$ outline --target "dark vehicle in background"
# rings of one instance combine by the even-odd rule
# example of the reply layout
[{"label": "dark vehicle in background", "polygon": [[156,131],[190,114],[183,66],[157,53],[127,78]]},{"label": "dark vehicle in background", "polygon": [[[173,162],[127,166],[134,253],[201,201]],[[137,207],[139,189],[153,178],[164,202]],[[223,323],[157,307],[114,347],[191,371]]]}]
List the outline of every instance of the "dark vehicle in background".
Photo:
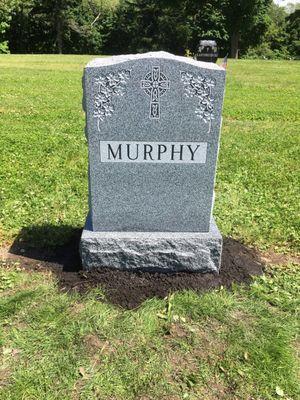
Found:
[{"label": "dark vehicle in background", "polygon": [[218,50],[216,41],[212,40],[200,40],[197,51],[196,50],[195,58],[199,61],[212,62],[216,63],[218,56]]}]

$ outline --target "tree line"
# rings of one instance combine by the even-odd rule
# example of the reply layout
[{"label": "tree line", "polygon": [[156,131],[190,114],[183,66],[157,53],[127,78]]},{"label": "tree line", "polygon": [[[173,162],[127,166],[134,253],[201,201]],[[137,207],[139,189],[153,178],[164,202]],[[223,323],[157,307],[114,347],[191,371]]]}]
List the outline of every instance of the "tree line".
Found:
[{"label": "tree line", "polygon": [[296,9],[293,13],[287,13],[284,9],[277,6],[270,0],[0,0],[0,52],[23,53],[119,54],[159,50],[169,51],[176,54],[194,54],[200,39],[216,39],[221,55],[229,54],[233,57],[241,56],[275,58],[273,57],[295,58],[299,57],[300,31],[300,10]]}]

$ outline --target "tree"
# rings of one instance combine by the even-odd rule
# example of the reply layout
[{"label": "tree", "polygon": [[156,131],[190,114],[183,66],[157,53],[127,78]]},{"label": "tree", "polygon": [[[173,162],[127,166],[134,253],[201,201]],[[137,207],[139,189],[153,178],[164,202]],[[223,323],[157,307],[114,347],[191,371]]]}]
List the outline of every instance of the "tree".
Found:
[{"label": "tree", "polygon": [[12,11],[16,6],[18,2],[18,0],[0,0],[0,53],[6,53],[9,51],[8,46],[8,42],[6,39],[6,33],[10,25],[11,20],[12,16]]},{"label": "tree", "polygon": [[170,3],[173,2],[174,6],[178,7],[180,3],[185,3],[185,11],[186,19],[190,25],[192,33],[191,40],[195,46],[195,42],[201,38],[216,39],[223,52],[226,48],[230,47],[232,57],[237,59],[240,45],[245,49],[249,46],[259,43],[262,35],[266,29],[268,8],[272,0],[221,0],[217,1],[211,0],[183,0],[182,2],[178,0],[164,0]]},{"label": "tree", "polygon": [[[288,59],[292,57],[296,57],[299,53],[300,19],[298,13],[298,20],[296,11],[289,16],[285,8],[276,5],[272,3],[269,8],[267,19],[267,29],[262,37],[261,44],[253,47],[249,47],[246,54],[246,57],[255,58],[268,58],[266,59],[283,58]],[[298,44],[298,51],[297,48],[297,42]]]},{"label": "tree", "polygon": [[[4,27],[11,51],[15,52],[62,53],[104,53],[109,54],[165,50],[177,54],[185,54],[187,50],[195,52],[200,39],[216,39],[221,55],[228,52],[231,47],[231,55],[236,58],[240,51],[243,55],[249,47],[254,47],[261,43],[266,35],[275,35],[272,46],[279,48],[286,40],[285,19],[282,19],[277,6],[274,16],[270,16],[270,5],[273,0],[0,0],[6,4],[15,1],[19,5],[10,12],[5,12],[6,18],[12,22]],[[294,50],[299,36],[296,24],[298,19],[288,21]],[[281,17],[280,25],[272,22]]]},{"label": "tree", "polygon": [[195,49],[195,44],[201,38],[216,39],[219,45],[224,52],[226,48],[230,47],[232,57],[237,59],[240,46],[242,46],[242,50],[246,49],[251,45],[257,45],[261,40],[261,38],[267,27],[267,17],[269,6],[273,0],[221,0],[217,1],[213,0],[164,0],[168,3],[177,8],[184,4],[183,10],[186,22],[189,26],[189,31],[190,35],[189,42]]},{"label": "tree", "polygon": [[286,28],[288,39],[287,37],[288,43],[288,47],[290,54],[298,59],[300,58],[300,6],[298,6],[295,11],[286,18],[287,25]]},{"label": "tree", "polygon": [[201,37],[216,39],[223,45],[227,42],[228,36],[225,27],[225,19],[221,12],[219,5],[223,1],[211,0],[212,1],[203,0],[122,0],[116,14],[114,26],[109,36],[105,50],[110,53],[131,52],[138,52],[154,50],[164,50],[172,52],[176,54],[185,54],[186,50],[190,50],[195,51]]},{"label": "tree", "polygon": [[263,41],[269,43],[269,46],[272,51],[282,51],[287,45],[287,37],[288,37],[286,29],[287,29],[287,24],[286,17],[287,19],[287,14],[284,8],[280,7],[273,3],[270,6],[268,16],[268,24],[267,29],[264,35]]},{"label": "tree", "polygon": [[11,51],[21,53],[31,52],[36,53],[99,53],[102,48],[102,44],[107,32],[111,29],[110,24],[114,7],[118,4],[118,0],[23,0],[13,12],[12,21],[10,28],[7,35],[10,45]]},{"label": "tree", "polygon": [[57,53],[61,54],[63,50],[64,35],[68,29],[73,18],[74,9],[80,5],[80,0],[44,0],[42,1],[37,1],[34,8],[33,8],[32,12],[40,21],[38,22],[46,21],[49,25],[50,33],[54,33],[53,38],[54,43],[53,43]]},{"label": "tree", "polygon": [[204,0],[200,1],[192,0],[187,0],[185,3],[185,20],[189,28],[189,34],[188,48],[195,52],[197,49],[200,39],[213,39],[217,41],[219,50],[227,52],[226,51],[228,39],[228,34],[226,26],[226,19],[223,13],[224,2],[223,0],[215,1],[216,0],[208,1]]},{"label": "tree", "polygon": [[243,43],[245,49],[250,45],[254,45],[259,43],[263,34],[267,27],[267,18],[268,10],[272,0],[227,0],[223,6],[223,13],[226,18],[227,31],[231,39],[230,38],[231,58],[238,58],[240,43]]},{"label": "tree", "polygon": [[166,37],[161,33],[160,27],[162,18],[166,21],[169,17],[166,13],[166,9],[162,8],[163,4],[161,0],[156,1],[152,0],[121,0],[120,4],[115,15],[115,18],[112,30],[109,35],[106,48],[105,49],[109,54],[114,53],[121,53],[140,52],[160,49]]}]

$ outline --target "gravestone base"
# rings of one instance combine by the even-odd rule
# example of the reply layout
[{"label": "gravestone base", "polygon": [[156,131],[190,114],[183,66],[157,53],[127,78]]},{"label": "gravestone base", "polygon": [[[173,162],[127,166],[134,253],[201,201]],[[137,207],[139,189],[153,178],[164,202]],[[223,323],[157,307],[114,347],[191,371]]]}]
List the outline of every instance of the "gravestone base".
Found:
[{"label": "gravestone base", "polygon": [[213,219],[211,222],[210,231],[206,233],[196,232],[93,232],[89,215],[81,237],[80,250],[83,268],[89,270],[89,269],[105,267],[114,268],[124,270],[134,270],[141,269],[149,271],[174,272],[179,271],[204,272],[219,272],[222,248],[222,237]]}]

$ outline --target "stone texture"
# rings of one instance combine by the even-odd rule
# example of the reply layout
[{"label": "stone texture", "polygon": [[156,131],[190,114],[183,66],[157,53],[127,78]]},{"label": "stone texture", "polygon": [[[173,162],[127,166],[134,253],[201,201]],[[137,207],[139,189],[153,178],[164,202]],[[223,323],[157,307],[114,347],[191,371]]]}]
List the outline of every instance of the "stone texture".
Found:
[{"label": "stone texture", "polygon": [[80,252],[84,269],[107,267],[125,270],[145,269],[155,271],[168,271],[217,272],[219,271],[222,246],[222,238],[214,221],[211,222],[210,231],[206,233],[150,232],[96,232],[91,230],[91,221],[89,217],[82,235],[80,246]]},{"label": "stone texture", "polygon": [[222,238],[212,218],[215,175],[218,152],[225,79],[225,70],[216,64],[200,62],[189,58],[174,56],[164,52],[151,53],[95,59],[86,66],[83,79],[84,98],[83,103],[86,114],[86,133],[89,150],[89,217],[81,239],[80,250],[84,268],[103,267],[173,271],[185,270],[206,272],[219,270],[222,245]]},{"label": "stone texture", "polygon": [[[225,71],[215,64],[202,62],[161,52],[135,55],[119,56],[94,60],[87,65],[84,74],[84,105],[86,112],[86,127],[89,149],[90,208],[93,229],[97,231],[124,231],[208,232],[213,204],[213,191],[218,150],[225,77]],[[108,163],[101,160],[101,143],[107,141],[157,143],[168,142],[175,143],[195,142],[207,144],[206,163],[128,163],[122,162]],[[151,117],[151,91],[147,86],[151,85],[153,68],[158,67],[161,75],[159,84],[163,86],[159,100],[159,118]]]}]

